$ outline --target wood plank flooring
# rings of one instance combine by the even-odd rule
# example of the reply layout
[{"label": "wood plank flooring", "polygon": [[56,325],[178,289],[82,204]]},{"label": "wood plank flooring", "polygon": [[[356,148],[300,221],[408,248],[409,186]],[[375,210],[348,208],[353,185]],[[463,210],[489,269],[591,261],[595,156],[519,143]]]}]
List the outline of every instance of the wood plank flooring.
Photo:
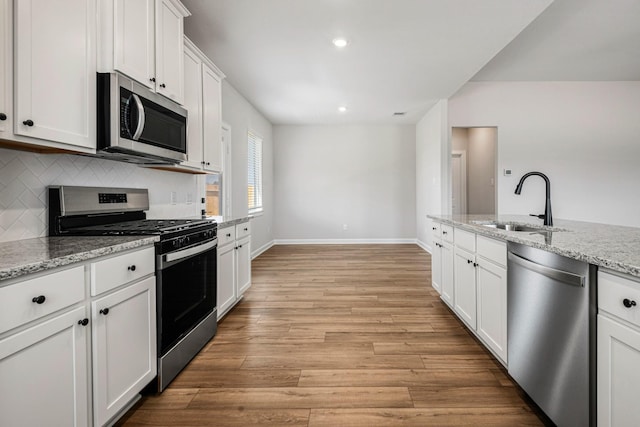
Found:
[{"label": "wood plank flooring", "polygon": [[145,397],[119,421],[122,426],[386,426],[539,426],[543,424],[528,400],[506,374],[504,370],[453,315],[430,286],[430,256],[416,245],[313,245],[309,246],[275,246],[252,262],[252,287],[241,302],[220,322],[217,335],[161,395]]}]

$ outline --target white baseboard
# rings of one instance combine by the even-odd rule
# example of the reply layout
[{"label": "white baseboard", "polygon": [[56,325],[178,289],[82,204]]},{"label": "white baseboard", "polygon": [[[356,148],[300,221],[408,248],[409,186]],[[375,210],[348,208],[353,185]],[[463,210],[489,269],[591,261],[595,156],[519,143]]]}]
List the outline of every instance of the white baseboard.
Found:
[{"label": "white baseboard", "polygon": [[253,259],[254,259],[272,247],[275,243],[275,241],[271,241],[266,244],[252,252],[251,257]]},{"label": "white baseboard", "polygon": [[343,244],[416,244],[418,240],[409,238],[410,239],[277,239],[273,242],[277,245],[320,245]]},{"label": "white baseboard", "polygon": [[432,247],[423,242],[419,240],[417,240],[416,243],[417,245],[429,253],[432,254]]}]

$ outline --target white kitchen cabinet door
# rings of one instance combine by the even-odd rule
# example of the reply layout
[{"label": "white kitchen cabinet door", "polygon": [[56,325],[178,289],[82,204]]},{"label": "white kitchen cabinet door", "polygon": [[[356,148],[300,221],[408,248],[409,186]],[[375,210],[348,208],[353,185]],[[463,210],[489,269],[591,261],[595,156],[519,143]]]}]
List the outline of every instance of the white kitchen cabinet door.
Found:
[{"label": "white kitchen cabinet door", "polygon": [[487,260],[477,257],[477,278],[477,333],[481,338],[503,362],[507,363],[507,273],[506,269],[493,264]]},{"label": "white kitchen cabinet door", "polygon": [[217,261],[217,270],[218,274],[217,289],[217,294],[218,320],[235,304],[237,298],[236,287],[236,247],[233,241],[231,243],[218,248]]},{"label": "white kitchen cabinet door", "polygon": [[119,71],[149,88],[155,89],[155,0],[114,0],[114,21],[113,26],[114,30],[113,65],[114,69]]},{"label": "white kitchen cabinet door", "polygon": [[0,138],[5,138],[10,133],[11,113],[10,109],[12,102],[11,70],[13,62],[11,57],[12,27],[10,0],[0,0]]},{"label": "white kitchen cabinet door", "polygon": [[208,171],[222,172],[222,143],[221,136],[222,132],[221,125],[221,79],[216,72],[205,64],[203,64],[202,76],[203,106],[203,133],[204,169]]},{"label": "white kitchen cabinet door", "polygon": [[442,292],[441,297],[452,309],[454,305],[454,253],[452,245],[443,241],[440,248],[441,254],[441,281],[441,288]]},{"label": "white kitchen cabinet door", "polygon": [[441,286],[442,280],[442,254],[441,243],[438,239],[438,241],[433,241],[432,252],[431,256],[432,258],[431,262],[432,272],[432,287],[440,294],[442,294]]},{"label": "white kitchen cabinet door", "polygon": [[156,0],[156,91],[182,105],[184,101],[184,73],[183,69],[184,53],[184,34],[183,25],[186,9],[178,2],[170,0]]},{"label": "white kitchen cabinet door", "polygon": [[61,1],[39,0],[21,0],[15,2],[14,35],[15,39],[14,110],[14,134],[43,139],[86,148],[96,148],[96,0],[65,0]]},{"label": "white kitchen cabinet door", "polygon": [[184,50],[184,89],[185,93],[184,100],[184,107],[188,110],[187,131],[187,160],[182,165],[200,169],[203,167],[203,137],[202,104],[203,100],[202,87],[202,61],[195,52],[191,49],[189,44],[186,44]]},{"label": "white kitchen cabinet door", "polygon": [[250,235],[241,239],[236,242],[237,252],[237,287],[238,285],[237,295],[240,296],[244,294],[251,286],[251,242]]},{"label": "white kitchen cabinet door", "polygon": [[0,341],[0,426],[89,426],[88,344],[89,340],[89,326],[77,323],[86,318],[86,307],[80,307],[18,333]]},{"label": "white kitchen cabinet door", "polygon": [[597,315],[597,425],[603,427],[636,427],[640,418],[640,407],[638,397],[640,393],[640,341],[640,331],[629,327],[602,315]]},{"label": "white kitchen cabinet door", "polygon": [[93,382],[94,424],[102,426],[132,400],[157,374],[155,277],[152,276],[123,289],[91,302],[93,343]]},{"label": "white kitchen cabinet door", "polygon": [[476,330],[476,278],[475,255],[459,248],[455,248],[454,253],[454,286],[455,298],[454,309],[461,319],[467,323],[472,329]]}]

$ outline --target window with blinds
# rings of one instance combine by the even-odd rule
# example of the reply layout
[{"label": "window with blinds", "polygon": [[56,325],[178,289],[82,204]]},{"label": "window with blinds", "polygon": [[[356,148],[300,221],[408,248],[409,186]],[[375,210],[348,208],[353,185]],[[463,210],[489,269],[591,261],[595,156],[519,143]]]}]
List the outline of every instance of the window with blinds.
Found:
[{"label": "window with blinds", "polygon": [[263,209],[263,199],[262,170],[262,145],[263,141],[261,137],[250,131],[248,133],[248,212],[251,213],[261,212]]}]

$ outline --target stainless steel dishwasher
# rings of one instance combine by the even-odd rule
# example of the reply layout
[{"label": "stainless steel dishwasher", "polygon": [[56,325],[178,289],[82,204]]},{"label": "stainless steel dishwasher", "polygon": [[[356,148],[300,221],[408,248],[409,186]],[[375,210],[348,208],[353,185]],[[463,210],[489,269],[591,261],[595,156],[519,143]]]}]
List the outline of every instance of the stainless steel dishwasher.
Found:
[{"label": "stainless steel dishwasher", "polygon": [[595,293],[596,267],[583,262],[534,248],[509,242],[508,251],[508,371],[511,376],[557,426],[595,426]]}]

